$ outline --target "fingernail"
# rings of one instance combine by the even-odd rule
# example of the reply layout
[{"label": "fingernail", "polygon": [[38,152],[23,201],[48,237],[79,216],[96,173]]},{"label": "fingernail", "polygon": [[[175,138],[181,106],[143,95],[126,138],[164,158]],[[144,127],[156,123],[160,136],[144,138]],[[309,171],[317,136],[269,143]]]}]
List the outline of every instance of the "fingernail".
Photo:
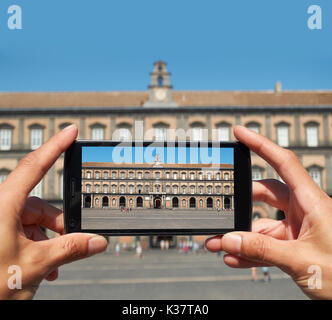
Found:
[{"label": "fingernail", "polygon": [[75,124],[72,124],[66,127],[61,131],[65,132],[63,131],[69,131],[77,127],[76,126]]},{"label": "fingernail", "polygon": [[107,245],[106,239],[103,237],[99,236],[95,236],[89,240],[88,243],[88,255],[95,255],[93,254],[99,253],[105,250]]},{"label": "fingernail", "polygon": [[241,252],[242,238],[240,235],[230,233],[223,236],[222,243],[223,249],[229,253],[237,255],[239,255]]}]

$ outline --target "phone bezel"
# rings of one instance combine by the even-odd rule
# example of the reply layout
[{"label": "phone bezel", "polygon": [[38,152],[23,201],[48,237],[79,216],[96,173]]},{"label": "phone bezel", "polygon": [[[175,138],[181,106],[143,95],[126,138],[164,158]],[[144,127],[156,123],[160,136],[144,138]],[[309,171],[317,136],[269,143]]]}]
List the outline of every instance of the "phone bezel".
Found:
[{"label": "phone bezel", "polygon": [[[125,146],[147,146],[152,143],[159,146],[165,146],[171,142],[141,141],[130,141],[126,142],[102,140],[104,141],[77,140],[65,151],[64,164],[63,187],[64,201],[63,205],[64,211],[64,220],[66,233],[79,232],[100,234],[108,236],[161,235],[202,235],[223,234],[233,231],[251,231],[252,209],[252,188],[251,165],[250,150],[243,144],[239,142],[223,142],[207,141],[195,142],[198,147],[202,146],[207,147],[231,148],[234,148],[234,204],[235,208],[234,217],[234,228],[220,229],[221,228],[201,229],[134,229],[122,230],[88,229],[81,230],[81,178],[82,146],[115,146],[120,143]],[[172,141],[172,146],[191,147],[193,142],[188,141],[184,142],[178,141]]]}]

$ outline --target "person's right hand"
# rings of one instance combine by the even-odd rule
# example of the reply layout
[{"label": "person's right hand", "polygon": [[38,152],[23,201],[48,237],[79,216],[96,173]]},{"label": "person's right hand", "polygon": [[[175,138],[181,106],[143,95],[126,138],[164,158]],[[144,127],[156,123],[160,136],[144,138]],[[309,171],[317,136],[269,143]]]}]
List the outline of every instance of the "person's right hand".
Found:
[{"label": "person's right hand", "polygon": [[[262,201],[285,212],[286,220],[279,221],[268,219],[257,219],[253,224],[252,232],[234,232],[211,238],[206,241],[206,246],[211,252],[226,251],[224,262],[229,266],[235,268],[247,268],[257,266],[277,266],[291,276],[296,283],[309,297],[319,299],[332,299],[332,199],[315,183],[294,153],[275,144],[265,137],[243,127],[237,126],[234,130],[235,137],[264,159],[274,168],[285,183],[272,179],[253,182],[253,201]],[[321,270],[322,285],[319,289],[319,282],[314,281],[311,283],[313,276],[320,276],[317,270]],[[312,283],[317,288],[311,288]]]}]

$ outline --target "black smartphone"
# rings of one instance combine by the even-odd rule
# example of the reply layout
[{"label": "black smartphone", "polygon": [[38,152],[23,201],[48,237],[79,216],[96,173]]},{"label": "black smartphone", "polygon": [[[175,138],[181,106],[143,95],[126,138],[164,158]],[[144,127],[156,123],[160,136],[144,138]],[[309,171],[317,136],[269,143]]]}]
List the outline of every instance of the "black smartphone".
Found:
[{"label": "black smartphone", "polygon": [[65,154],[64,165],[64,215],[66,232],[85,232],[109,235],[201,235],[222,234],[232,231],[249,231],[251,227],[252,203],[251,161],[249,148],[239,142],[229,143],[210,141],[193,142],[167,141],[163,142],[121,141],[78,141],[74,142]]}]

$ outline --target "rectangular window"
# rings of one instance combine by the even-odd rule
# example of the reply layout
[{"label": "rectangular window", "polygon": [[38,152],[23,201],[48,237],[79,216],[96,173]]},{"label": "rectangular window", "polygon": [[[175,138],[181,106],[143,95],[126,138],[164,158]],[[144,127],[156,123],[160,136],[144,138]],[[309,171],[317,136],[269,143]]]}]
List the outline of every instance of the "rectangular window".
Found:
[{"label": "rectangular window", "polygon": [[258,168],[253,168],[252,171],[252,180],[261,180],[262,178],[262,170]]},{"label": "rectangular window", "polygon": [[309,172],[310,175],[317,184],[320,188],[321,186],[321,171],[318,169],[310,169]]},{"label": "rectangular window", "polygon": [[41,198],[42,198],[43,194],[42,193],[43,186],[43,182],[42,180],[34,187],[35,188],[31,191],[30,196],[35,196]]},{"label": "rectangular window", "polygon": [[9,150],[11,149],[12,139],[12,130],[10,129],[1,129],[0,132],[0,149],[3,150]]},{"label": "rectangular window", "polygon": [[63,197],[63,173],[60,173],[59,176],[59,191],[61,192],[59,192],[61,200]]},{"label": "rectangular window", "polygon": [[154,128],[154,133],[156,142],[157,141],[163,141],[167,140],[167,128]]},{"label": "rectangular window", "polygon": [[8,175],[4,173],[0,174],[0,184],[6,179]]},{"label": "rectangular window", "polygon": [[127,141],[131,140],[131,134],[129,129],[127,128],[120,128],[118,129],[119,131],[119,140],[122,141]]},{"label": "rectangular window", "polygon": [[318,127],[316,126],[307,126],[306,128],[307,146],[310,147],[317,147],[318,145]]},{"label": "rectangular window", "polygon": [[103,140],[104,138],[104,129],[102,128],[92,128],[91,135],[91,139],[94,140]]},{"label": "rectangular window", "polygon": [[230,139],[230,131],[229,126],[222,126],[218,128],[218,140],[221,141],[229,141]]},{"label": "rectangular window", "polygon": [[42,145],[43,141],[43,129],[40,128],[30,129],[30,146],[32,150],[34,150],[38,148]]},{"label": "rectangular window", "polygon": [[202,141],[203,139],[203,129],[200,127],[196,127],[192,129],[192,139],[195,141]]},{"label": "rectangular window", "polygon": [[282,125],[284,126],[278,126],[277,131],[277,143],[282,147],[288,147],[289,145],[289,128],[290,127]]}]

